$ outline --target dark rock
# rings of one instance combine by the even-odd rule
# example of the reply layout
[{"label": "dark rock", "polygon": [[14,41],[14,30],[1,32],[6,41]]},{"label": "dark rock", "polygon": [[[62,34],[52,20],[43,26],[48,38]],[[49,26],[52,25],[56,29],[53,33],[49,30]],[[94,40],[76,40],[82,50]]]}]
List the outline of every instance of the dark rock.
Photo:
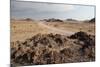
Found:
[{"label": "dark rock", "polygon": [[95,22],[95,18],[93,18],[88,22],[93,22],[91,23]]},{"label": "dark rock", "polygon": [[[92,62],[95,58],[95,36],[91,35],[89,35],[86,33],[81,31],[79,32],[78,32],[72,35],[67,38],[66,36],[58,34],[54,34],[50,33],[51,34],[38,34],[36,35],[31,38],[27,39],[23,42],[17,41],[17,44],[16,42],[11,43],[11,45],[15,45],[16,43],[16,46],[11,46],[11,62],[12,60],[11,64],[17,65],[15,64],[22,65],[30,65],[47,64],[60,63],[73,62],[84,61],[88,61],[92,60]],[[60,49],[61,48],[63,49]]]}]

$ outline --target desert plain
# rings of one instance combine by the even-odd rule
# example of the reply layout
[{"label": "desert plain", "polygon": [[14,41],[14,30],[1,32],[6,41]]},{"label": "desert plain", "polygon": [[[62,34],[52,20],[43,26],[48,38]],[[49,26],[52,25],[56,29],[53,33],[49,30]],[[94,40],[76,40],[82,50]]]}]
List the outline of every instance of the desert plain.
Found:
[{"label": "desert plain", "polygon": [[49,20],[36,20],[26,19],[22,20],[17,19],[17,20],[12,19],[11,22],[11,64],[14,65],[22,65],[20,66],[27,65],[34,65],[51,64],[67,63],[80,62],[86,62],[95,61],[95,22],[90,21],[92,22],[86,21],[88,22],[82,21],[74,21],[76,20],[68,21],[66,20],[62,21],[53,19],[48,21]]}]

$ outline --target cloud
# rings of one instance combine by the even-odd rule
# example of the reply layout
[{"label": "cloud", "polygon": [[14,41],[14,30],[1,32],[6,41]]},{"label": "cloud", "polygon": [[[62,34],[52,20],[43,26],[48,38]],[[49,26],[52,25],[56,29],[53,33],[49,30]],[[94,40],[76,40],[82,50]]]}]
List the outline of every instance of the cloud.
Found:
[{"label": "cloud", "polygon": [[79,5],[75,5],[61,4],[47,3],[36,2],[32,2],[28,1],[29,2],[17,1],[11,1],[11,17],[19,18],[23,18],[27,17],[35,19],[51,18],[59,18],[63,19],[70,18],[82,19],[86,19],[89,18],[94,17],[94,7],[92,6],[87,6]]},{"label": "cloud", "polygon": [[11,2],[11,10],[15,10],[15,11],[19,10],[24,11],[24,10],[29,11],[27,10],[31,11],[30,10],[38,11],[42,12],[40,11],[45,12],[62,12],[71,10],[75,7],[71,5],[67,5],[63,4],[62,5],[56,4],[44,3],[45,4],[41,3],[27,2],[23,2],[19,1],[21,2],[18,1],[16,2]]}]

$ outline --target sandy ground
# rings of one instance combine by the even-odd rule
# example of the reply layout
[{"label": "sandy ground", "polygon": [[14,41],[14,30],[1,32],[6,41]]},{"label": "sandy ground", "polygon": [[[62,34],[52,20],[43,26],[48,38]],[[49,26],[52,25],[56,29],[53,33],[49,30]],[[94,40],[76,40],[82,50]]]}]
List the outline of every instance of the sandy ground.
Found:
[{"label": "sandy ground", "polygon": [[95,61],[95,24],[93,23],[71,22],[72,23],[66,22],[50,22],[38,21],[34,21],[16,20],[11,20],[11,64],[16,66],[32,65],[49,64],[69,63],[78,62],[86,62]]},{"label": "sandy ground", "polygon": [[39,33],[43,34],[52,33],[57,34],[55,33],[59,34],[64,35],[68,36],[66,35],[71,35],[75,33],[75,32],[82,31],[86,32],[93,35],[95,34],[95,24],[93,23],[89,24],[91,23],[84,23],[70,22],[72,23],[64,22],[51,22],[37,21],[29,21],[15,20],[11,20],[11,42],[14,41],[19,41],[17,40],[21,41],[25,41],[24,40],[33,36]]}]

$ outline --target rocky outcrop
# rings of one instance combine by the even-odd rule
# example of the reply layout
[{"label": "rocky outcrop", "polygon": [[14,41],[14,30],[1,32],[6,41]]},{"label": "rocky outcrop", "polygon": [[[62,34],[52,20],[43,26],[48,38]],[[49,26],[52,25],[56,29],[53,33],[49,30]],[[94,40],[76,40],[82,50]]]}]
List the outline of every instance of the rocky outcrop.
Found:
[{"label": "rocky outcrop", "polygon": [[95,37],[84,32],[78,32],[68,37],[64,35],[56,34],[50,33],[52,34],[38,34],[34,36],[31,38],[27,39],[23,42],[18,41],[14,42],[11,42],[11,61],[12,65],[22,65],[20,66],[27,65],[34,65],[49,64],[66,63],[75,62],[79,62],[94,61],[95,59]]},{"label": "rocky outcrop", "polygon": [[50,19],[44,19],[44,21],[49,22],[63,22],[63,20],[52,18]]},{"label": "rocky outcrop", "polygon": [[93,22],[91,23],[95,22],[95,18],[93,18],[88,22]]}]

